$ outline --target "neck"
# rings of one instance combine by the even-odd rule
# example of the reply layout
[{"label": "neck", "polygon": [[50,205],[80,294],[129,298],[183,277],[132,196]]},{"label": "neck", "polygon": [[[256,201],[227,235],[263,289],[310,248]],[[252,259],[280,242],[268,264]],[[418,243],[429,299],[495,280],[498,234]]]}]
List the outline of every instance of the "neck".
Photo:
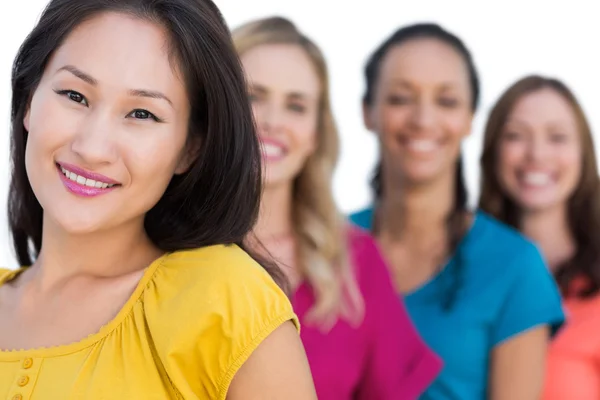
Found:
[{"label": "neck", "polygon": [[73,235],[66,232],[51,220],[44,216],[42,239],[42,249],[33,267],[41,283],[47,285],[76,276],[88,276],[98,278],[112,278],[135,272],[143,269],[163,253],[150,241],[145,232],[142,220],[114,229],[81,235]]},{"label": "neck", "polygon": [[409,241],[417,247],[428,247],[432,241],[438,242],[441,236],[445,238],[446,226],[446,219],[453,205],[454,181],[454,173],[427,185],[414,185],[400,179],[391,179],[391,177],[384,177],[385,195],[377,212],[380,233],[396,240]]},{"label": "neck", "polygon": [[267,241],[285,236],[289,236],[293,234],[292,210],[292,182],[272,187],[266,187],[262,196],[259,217],[257,224],[254,230],[255,234],[260,241]]},{"label": "neck", "polygon": [[573,255],[576,250],[576,244],[569,226],[566,206],[560,206],[552,209],[536,212],[526,212],[522,215],[520,227],[522,232],[531,239],[538,244],[548,263],[551,269],[554,269]]}]

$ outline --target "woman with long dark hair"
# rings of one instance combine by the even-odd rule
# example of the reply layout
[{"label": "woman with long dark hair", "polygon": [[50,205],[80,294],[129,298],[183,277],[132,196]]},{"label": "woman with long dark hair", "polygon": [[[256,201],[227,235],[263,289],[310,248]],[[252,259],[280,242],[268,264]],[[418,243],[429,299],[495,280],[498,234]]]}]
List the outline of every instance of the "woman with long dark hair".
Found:
[{"label": "woman with long dark hair", "polygon": [[366,91],[363,101],[366,126],[378,135],[382,157],[373,181],[375,200],[373,207],[352,216],[355,222],[374,231],[386,257],[398,290],[404,297],[407,308],[423,338],[444,361],[444,369],[423,396],[428,399],[537,399],[542,387],[545,353],[551,327],[561,323],[563,316],[558,291],[537,249],[520,234],[482,212],[471,212],[467,207],[467,193],[462,174],[461,142],[470,132],[480,93],[478,77],[471,54],[459,38],[435,24],[418,24],[399,29],[373,53],[366,67]]},{"label": "woman with long dark hair", "polygon": [[480,207],[500,220],[518,229],[539,245],[561,290],[569,317],[568,323],[553,340],[549,348],[544,399],[600,399],[600,340],[597,333],[600,328],[600,183],[592,132],[586,117],[576,97],[566,84],[554,78],[532,75],[518,80],[502,94],[491,111],[485,130],[484,147],[481,159],[482,173],[482,187]]},{"label": "woman with long dark hair", "polygon": [[261,191],[260,152],[242,71],[227,28],[216,6],[209,0],[53,0],[20,49],[13,67],[11,159],[13,163],[8,214],[15,250],[22,269],[0,272],[0,397],[16,399],[265,399],[315,399],[315,392],[291,304],[280,286],[285,282],[277,266],[264,262],[247,250],[243,242],[256,221]]}]

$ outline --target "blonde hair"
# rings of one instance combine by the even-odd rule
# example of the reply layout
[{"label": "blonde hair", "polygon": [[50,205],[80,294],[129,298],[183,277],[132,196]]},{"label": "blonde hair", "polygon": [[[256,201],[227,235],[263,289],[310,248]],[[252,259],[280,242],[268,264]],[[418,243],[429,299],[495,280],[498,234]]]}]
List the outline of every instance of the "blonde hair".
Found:
[{"label": "blonde hair", "polygon": [[329,80],[325,60],[319,48],[308,38],[301,33],[292,22],[278,16],[250,22],[232,31],[235,48],[240,56],[251,49],[262,45],[275,44],[287,44],[301,47],[309,57],[316,69],[322,85],[317,130],[317,144],[315,152],[308,158],[303,168],[293,182],[293,222],[296,229],[299,266],[299,271],[313,289],[316,301],[309,315],[318,321],[332,321],[340,317],[356,323],[362,320],[364,313],[364,303],[357,284],[353,267],[349,261],[346,223],[335,203],[332,188],[333,173],[337,161],[339,145],[338,133],[331,109],[329,87]]}]

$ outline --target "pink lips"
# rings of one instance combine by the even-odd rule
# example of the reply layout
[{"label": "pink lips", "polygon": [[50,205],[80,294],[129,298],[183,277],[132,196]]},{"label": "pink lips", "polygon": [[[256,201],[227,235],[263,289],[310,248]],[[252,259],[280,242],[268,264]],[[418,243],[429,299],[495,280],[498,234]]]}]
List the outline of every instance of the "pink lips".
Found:
[{"label": "pink lips", "polygon": [[[61,179],[67,190],[76,195],[84,197],[94,197],[111,192],[119,186],[119,182],[113,180],[103,175],[90,172],[73,165],[65,163],[57,163],[57,170]],[[61,167],[80,176],[97,181],[109,184],[114,184],[115,186],[104,188],[91,187],[83,185],[71,180],[64,175],[61,169]]]}]

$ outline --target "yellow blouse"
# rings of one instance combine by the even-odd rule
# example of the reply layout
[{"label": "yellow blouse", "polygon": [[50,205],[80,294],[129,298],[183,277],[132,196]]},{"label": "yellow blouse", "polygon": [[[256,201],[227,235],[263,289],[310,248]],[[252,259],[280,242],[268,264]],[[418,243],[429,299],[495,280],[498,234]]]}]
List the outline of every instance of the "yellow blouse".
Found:
[{"label": "yellow blouse", "polygon": [[[133,294],[116,317],[96,333],[76,343],[48,348],[10,351],[0,351],[0,399],[68,400],[72,399],[105,400],[225,399],[230,384],[235,374],[261,342],[282,323],[291,320],[299,327],[290,302],[264,269],[238,247],[218,245],[195,250],[176,252],[161,257],[148,267]],[[0,285],[13,278],[18,271],[0,270]]]}]

